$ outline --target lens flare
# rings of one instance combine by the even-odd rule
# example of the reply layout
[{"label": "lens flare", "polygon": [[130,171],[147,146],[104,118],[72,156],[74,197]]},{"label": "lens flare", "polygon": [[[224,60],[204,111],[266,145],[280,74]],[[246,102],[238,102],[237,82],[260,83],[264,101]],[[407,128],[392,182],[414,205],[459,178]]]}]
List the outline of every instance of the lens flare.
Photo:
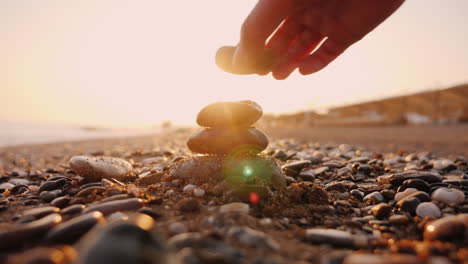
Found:
[{"label": "lens flare", "polygon": [[251,194],[250,192],[249,198],[250,202],[254,204],[257,204],[259,201],[259,195],[257,193],[253,192]]},{"label": "lens flare", "polygon": [[249,166],[244,166],[243,171],[243,175],[246,177],[251,177],[253,174],[253,168]]}]

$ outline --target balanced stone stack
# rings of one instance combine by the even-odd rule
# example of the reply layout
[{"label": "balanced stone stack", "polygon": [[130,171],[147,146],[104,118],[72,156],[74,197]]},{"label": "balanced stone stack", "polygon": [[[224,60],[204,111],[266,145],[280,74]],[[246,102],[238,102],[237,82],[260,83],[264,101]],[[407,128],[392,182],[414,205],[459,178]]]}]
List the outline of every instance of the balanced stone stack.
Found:
[{"label": "balanced stone stack", "polygon": [[199,113],[197,117],[197,123],[201,126],[206,128],[195,133],[188,139],[187,144],[188,148],[194,153],[222,155],[254,153],[255,154],[260,152],[266,148],[268,144],[268,140],[265,134],[252,126],[262,115],[263,111],[259,105],[252,101],[241,101],[237,102],[219,102],[211,104],[203,108]]},{"label": "balanced stone stack", "polygon": [[193,153],[203,154],[182,160],[174,164],[168,173],[168,179],[178,178],[193,184],[217,183],[224,182],[231,188],[242,193],[260,192],[267,187],[278,187],[285,186],[286,180],[276,160],[269,156],[257,155],[268,146],[268,140],[264,133],[251,126],[262,116],[262,109],[258,104],[252,101],[241,101],[237,102],[219,102],[208,105],[199,112],[196,123],[205,128],[190,136],[187,142],[188,147]]}]

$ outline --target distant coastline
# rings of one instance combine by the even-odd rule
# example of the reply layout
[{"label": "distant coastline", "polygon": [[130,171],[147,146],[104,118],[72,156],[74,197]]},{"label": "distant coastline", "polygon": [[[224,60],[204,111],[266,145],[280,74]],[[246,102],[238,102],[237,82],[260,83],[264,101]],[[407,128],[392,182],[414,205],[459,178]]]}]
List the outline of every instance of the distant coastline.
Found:
[{"label": "distant coastline", "polygon": [[31,144],[48,143],[64,141],[103,138],[112,138],[143,135],[159,133],[162,129],[158,126],[143,128],[111,128],[90,126],[68,125],[46,124],[33,123],[10,121],[0,120],[0,147],[27,144]]}]

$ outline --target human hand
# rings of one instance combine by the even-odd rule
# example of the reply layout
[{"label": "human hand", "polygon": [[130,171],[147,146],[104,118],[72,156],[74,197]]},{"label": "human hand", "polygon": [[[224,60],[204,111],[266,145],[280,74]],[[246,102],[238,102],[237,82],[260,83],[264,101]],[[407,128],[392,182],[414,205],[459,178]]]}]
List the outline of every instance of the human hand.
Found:
[{"label": "human hand", "polygon": [[[267,74],[270,70],[276,79],[285,79],[298,67],[301,74],[305,75],[317,72],[325,67],[334,60],[350,46],[361,39],[393,13],[405,0],[260,0],[243,23],[241,30],[240,41],[237,48],[229,50],[223,47],[217,54],[218,65],[228,72],[244,74],[248,73]],[[275,63],[271,63],[269,69],[265,70],[265,48],[271,49],[276,56]]]}]

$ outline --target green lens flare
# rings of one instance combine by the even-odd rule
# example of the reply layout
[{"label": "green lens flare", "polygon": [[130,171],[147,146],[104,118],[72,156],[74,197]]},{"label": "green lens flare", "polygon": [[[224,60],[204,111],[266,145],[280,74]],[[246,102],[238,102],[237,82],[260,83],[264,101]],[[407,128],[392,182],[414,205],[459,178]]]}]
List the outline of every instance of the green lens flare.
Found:
[{"label": "green lens flare", "polygon": [[245,177],[249,177],[253,175],[253,168],[249,166],[244,166],[243,170],[243,174]]}]

